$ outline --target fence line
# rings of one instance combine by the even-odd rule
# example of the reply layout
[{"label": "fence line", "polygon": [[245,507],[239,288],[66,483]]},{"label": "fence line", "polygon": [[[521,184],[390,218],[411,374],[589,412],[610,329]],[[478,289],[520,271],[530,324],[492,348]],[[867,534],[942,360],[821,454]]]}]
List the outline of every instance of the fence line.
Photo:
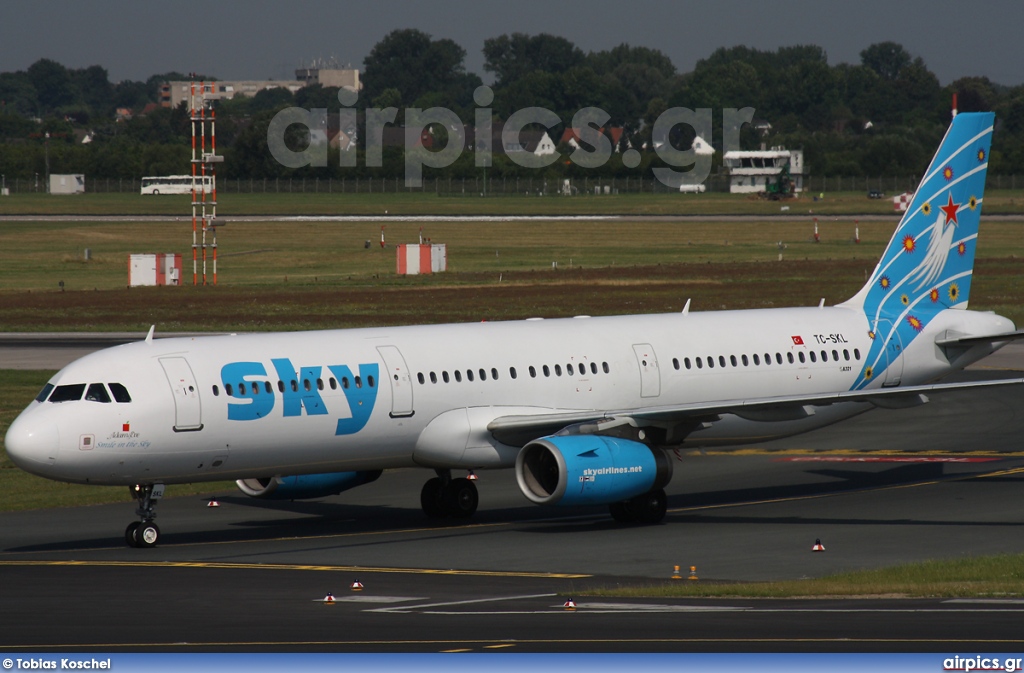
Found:
[{"label": "fence line", "polygon": [[[603,195],[635,193],[667,193],[679,191],[650,176],[604,178],[587,176],[570,178],[489,176],[482,174],[469,178],[425,178],[417,189],[406,187],[401,177],[305,178],[221,178],[217,180],[218,191],[225,193],[256,193],[353,194],[423,192],[446,196],[490,196]],[[802,191],[814,195],[833,192],[864,192],[879,191],[888,196],[914,191],[920,176],[802,176]],[[93,193],[140,193],[140,179],[112,178],[90,179],[86,176],[86,191]],[[6,178],[3,184],[11,194],[46,193],[44,178],[34,179]],[[1024,188],[1024,182],[1015,175],[989,175],[987,181],[988,190]],[[728,175],[712,175],[704,183],[706,192],[729,192]]]}]

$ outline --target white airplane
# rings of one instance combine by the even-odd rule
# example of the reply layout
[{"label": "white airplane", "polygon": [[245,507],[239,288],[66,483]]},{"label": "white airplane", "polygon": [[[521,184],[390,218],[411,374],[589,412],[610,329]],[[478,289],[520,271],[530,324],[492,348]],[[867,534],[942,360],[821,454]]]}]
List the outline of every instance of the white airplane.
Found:
[{"label": "white airplane", "polygon": [[451,472],[513,467],[523,495],[536,504],[607,505],[616,520],[652,523],[663,519],[672,465],[667,449],[735,445],[795,434],[843,420],[875,407],[899,408],[925,403],[925,393],[1006,382],[931,383],[1023,336],[1006,317],[967,310],[993,121],[991,112],[957,114],[871,278],[853,298],[836,306],[690,313],[643,315],[161,339],[118,346],[86,356],[59,371],[7,430],[6,451],[18,466],[39,476],[76,483],[129,486],[138,501],[137,518],[124,532],[128,545],[149,547],[159,540],[153,509],[166,484],[231,479],[249,496],[288,499],[321,497],[376,480],[384,469],[421,466],[437,472],[422,488],[421,504],[428,517],[471,517],[478,503],[475,483]]}]

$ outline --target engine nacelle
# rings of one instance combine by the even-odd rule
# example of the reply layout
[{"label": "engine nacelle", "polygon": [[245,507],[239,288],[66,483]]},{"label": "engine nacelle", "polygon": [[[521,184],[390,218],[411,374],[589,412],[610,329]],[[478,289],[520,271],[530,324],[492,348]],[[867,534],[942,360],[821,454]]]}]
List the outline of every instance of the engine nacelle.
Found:
[{"label": "engine nacelle", "polygon": [[599,435],[556,435],[534,440],[523,447],[516,459],[516,477],[521,490],[528,499],[537,504],[578,505],[609,504],[622,501],[664,487],[672,478],[672,463],[664,452],[634,441]]},{"label": "engine nacelle", "polygon": [[382,470],[350,472],[242,479],[236,481],[238,488],[247,495],[252,497],[271,500],[290,500],[319,498],[337,494],[346,490],[375,481],[382,474]]}]

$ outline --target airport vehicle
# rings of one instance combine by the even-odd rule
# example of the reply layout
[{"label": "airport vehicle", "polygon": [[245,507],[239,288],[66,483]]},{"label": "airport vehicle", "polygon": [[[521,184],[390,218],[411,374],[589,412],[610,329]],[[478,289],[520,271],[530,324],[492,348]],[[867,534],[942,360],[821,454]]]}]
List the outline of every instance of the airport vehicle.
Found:
[{"label": "airport vehicle", "polygon": [[[141,195],[160,195],[191,194],[193,186],[193,177],[189,175],[178,175],[174,176],[155,176],[143,177],[141,181]],[[212,191],[212,176],[195,176],[196,191],[203,189],[207,192]]]},{"label": "airport vehicle", "polygon": [[152,546],[160,538],[153,508],[166,483],[235,479],[243,492],[254,497],[292,499],[323,497],[375,480],[385,469],[418,466],[435,471],[422,488],[421,505],[428,517],[469,517],[477,510],[478,496],[473,480],[452,473],[512,467],[524,496],[536,504],[606,505],[617,521],[648,523],[661,521],[667,509],[664,487],[673,474],[673,448],[725,446],[795,434],[846,419],[875,407],[899,408],[923,404],[927,393],[1008,382],[934,383],[940,377],[986,356],[1006,342],[1024,337],[1006,317],[967,310],[994,116],[987,112],[956,115],[874,272],[855,297],[835,306],[691,313],[640,315],[161,339],[152,338],[90,354],[59,371],[7,430],[6,449],[18,467],[47,478],[89,484],[128,485],[138,500],[137,519],[124,532],[129,546]]}]

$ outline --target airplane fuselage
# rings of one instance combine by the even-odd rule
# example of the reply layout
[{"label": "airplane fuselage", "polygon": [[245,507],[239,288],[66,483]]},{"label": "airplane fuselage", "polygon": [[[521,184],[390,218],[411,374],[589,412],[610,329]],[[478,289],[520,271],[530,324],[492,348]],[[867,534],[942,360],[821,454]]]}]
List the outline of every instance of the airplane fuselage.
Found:
[{"label": "airplane fuselage", "polygon": [[[34,402],[14,423],[31,425],[38,448],[32,456],[18,455],[18,464],[31,472],[66,481],[96,484],[174,483],[407,467],[486,469],[512,467],[520,447],[500,443],[486,428],[494,418],[581,410],[640,409],[712,400],[803,395],[851,389],[868,366],[879,373],[868,387],[916,384],[932,380],[992,352],[992,346],[978,346],[952,363],[933,341],[944,333],[991,333],[1013,329],[1008,320],[989,314],[946,309],[927,326],[928,332],[904,349],[896,337],[882,349],[881,362],[868,362],[872,331],[863,312],[837,307],[603,317],[161,339],[108,348],[70,364],[50,381],[54,387],[119,383],[130,393],[131,402],[86,400]],[[737,445],[806,431],[862,412],[871,406],[862,402],[831,405],[805,418],[743,418],[732,414],[687,433],[675,446]]]}]

